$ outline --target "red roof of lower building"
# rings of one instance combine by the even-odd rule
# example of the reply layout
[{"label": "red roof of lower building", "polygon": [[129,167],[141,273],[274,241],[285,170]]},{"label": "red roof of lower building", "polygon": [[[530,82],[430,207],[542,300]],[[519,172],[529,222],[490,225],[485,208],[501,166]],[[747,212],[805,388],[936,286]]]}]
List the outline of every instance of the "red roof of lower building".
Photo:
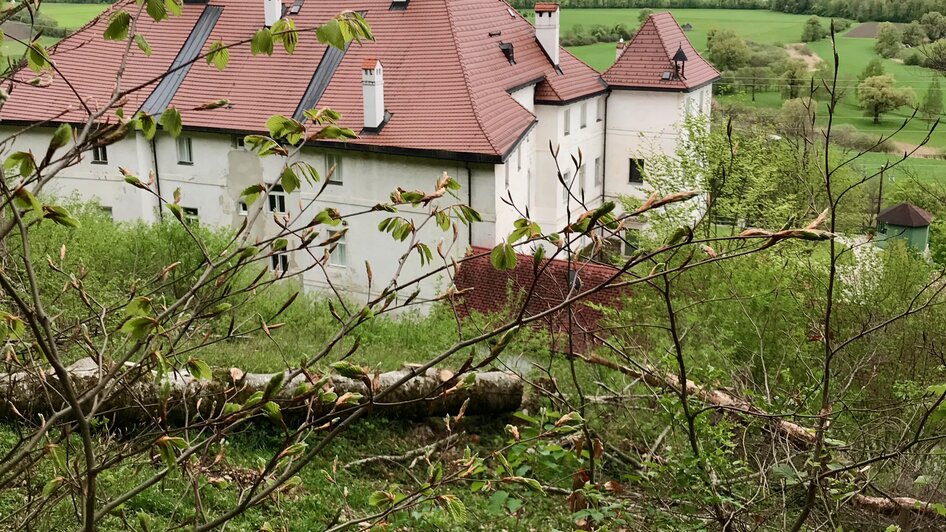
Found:
[{"label": "red roof of lower building", "polygon": [[[651,14],[625,48],[623,52],[613,65],[602,75],[610,87],[634,89],[688,91],[718,80],[720,76],[718,71],[697,53],[679,25],[669,12]],[[673,59],[680,49],[687,58],[679,75],[675,74]]]},{"label": "red roof of lower building", "polygon": [[903,227],[925,227],[930,225],[933,217],[931,213],[921,208],[909,203],[902,203],[883,210],[878,214],[877,219],[880,222]]},{"label": "red roof of lower building", "polygon": [[[473,247],[471,254],[485,256],[469,259],[461,264],[454,279],[457,288],[465,291],[459,298],[457,307],[461,314],[468,316],[473,311],[490,314],[505,310],[512,304],[521,305],[525,294],[532,294],[525,303],[527,316],[539,314],[563,303],[570,294],[569,263],[563,260],[544,260],[536,270],[532,256],[517,255],[517,266],[511,271],[497,271],[490,262],[488,248]],[[566,309],[557,310],[534,322],[535,326],[548,329],[555,343],[553,350],[559,352],[584,352],[606,334],[599,322],[603,314],[588,304],[614,307],[620,304],[621,299],[631,294],[628,288],[604,288],[599,291],[594,290],[609,282],[620,272],[611,266],[583,261],[570,265],[576,271],[580,284],[572,296],[593,291],[572,306],[571,319]]]},{"label": "red roof of lower building", "polygon": [[[541,103],[558,104],[604,92],[606,87],[594,70],[564,51],[560,69],[554,67],[536,40],[533,26],[503,0],[411,0],[405,9],[391,9],[391,0],[350,0],[343,2],[307,0],[298,14],[288,15],[300,31],[296,52],[289,56],[277,42],[273,56],[251,55],[249,45],[231,48],[229,64],[222,72],[200,59],[193,64],[173,93],[169,104],[181,111],[185,127],[244,133],[265,132],[265,121],[274,114],[295,115],[323,58],[330,56],[325,45],[318,42],[312,29],[344,10],[363,11],[377,41],[351,45],[331,74],[316,106],[333,108],[342,114],[342,125],[359,132],[363,126],[362,66],[367,58],[384,63],[385,106],[391,116],[380,131],[348,142],[369,149],[393,149],[401,152],[499,162],[534,124],[536,117],[515,101],[508,91],[537,82],[536,99]],[[104,40],[102,34],[108,23],[108,13],[61,41],[54,50],[53,61],[72,87],[58,79],[45,88],[18,83],[0,112],[2,121],[85,121],[86,115],[78,98],[95,110],[108,102],[126,43]],[[135,29],[149,42],[154,53],[149,57],[132,45],[121,87],[149,84],[124,102],[126,117],[137,111],[155,89],[157,79],[172,65],[205,9],[222,9],[203,47],[205,53],[215,41],[229,43],[252,36],[263,24],[263,0],[212,0],[207,4],[183,3],[183,15],[156,23],[144,15]],[[209,110],[194,110],[204,103],[226,98],[231,105]],[[124,0],[111,8],[136,12],[134,0]],[[514,45],[514,63],[499,49],[500,42]],[[24,82],[34,75],[23,71],[17,77]]]}]

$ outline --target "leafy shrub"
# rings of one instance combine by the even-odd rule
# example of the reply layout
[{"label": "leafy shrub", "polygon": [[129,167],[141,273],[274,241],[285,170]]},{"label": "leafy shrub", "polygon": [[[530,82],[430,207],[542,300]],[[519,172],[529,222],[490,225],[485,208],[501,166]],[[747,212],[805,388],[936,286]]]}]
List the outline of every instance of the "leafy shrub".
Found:
[{"label": "leafy shrub", "polygon": [[879,136],[861,132],[855,126],[848,124],[835,125],[832,129],[832,141],[839,146],[850,149],[860,151],[891,152],[895,150],[892,141],[886,140],[878,144]]}]

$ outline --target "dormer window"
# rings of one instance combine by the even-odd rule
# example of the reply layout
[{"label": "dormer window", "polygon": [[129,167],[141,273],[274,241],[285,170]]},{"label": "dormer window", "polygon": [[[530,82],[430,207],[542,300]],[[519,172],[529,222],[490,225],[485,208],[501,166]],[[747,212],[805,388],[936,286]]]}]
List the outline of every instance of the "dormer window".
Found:
[{"label": "dormer window", "polygon": [[515,64],[514,47],[512,43],[508,43],[500,42],[499,46],[507,60],[511,64]]}]

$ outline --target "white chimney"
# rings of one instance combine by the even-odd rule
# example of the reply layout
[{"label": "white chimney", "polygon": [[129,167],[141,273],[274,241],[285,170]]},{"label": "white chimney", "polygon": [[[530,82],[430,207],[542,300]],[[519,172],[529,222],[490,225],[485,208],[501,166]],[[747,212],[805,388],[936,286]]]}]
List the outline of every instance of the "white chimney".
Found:
[{"label": "white chimney", "polygon": [[270,27],[282,18],[283,5],[281,0],[263,0],[264,4],[264,19],[266,27]]},{"label": "white chimney", "polygon": [[367,129],[376,129],[380,127],[384,121],[385,113],[383,75],[383,68],[381,62],[374,58],[369,58],[364,60],[362,67],[362,73],[364,117],[364,127]]},{"label": "white chimney", "polygon": [[535,23],[536,37],[538,41],[555,66],[559,67],[560,55],[560,12],[558,3],[544,2],[537,2],[535,5]]},{"label": "white chimney", "polygon": [[617,44],[616,49],[616,54],[615,61],[617,61],[621,57],[624,52],[626,44],[622,36]]}]

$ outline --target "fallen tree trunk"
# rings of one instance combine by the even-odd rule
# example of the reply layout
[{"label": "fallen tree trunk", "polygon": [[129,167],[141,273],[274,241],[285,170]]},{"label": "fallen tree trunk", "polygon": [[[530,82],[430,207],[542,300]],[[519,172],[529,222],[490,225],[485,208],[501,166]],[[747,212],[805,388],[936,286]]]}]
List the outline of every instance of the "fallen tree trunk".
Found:
[{"label": "fallen tree trunk", "polygon": [[[466,415],[495,415],[516,411],[522,402],[523,383],[516,375],[497,371],[476,373],[473,383],[457,386],[459,380],[449,371],[432,369],[411,378],[396,389],[389,389],[398,381],[413,374],[414,370],[410,368],[368,376],[362,381],[335,375],[326,376],[323,383],[318,377],[304,373],[286,382],[292,370],[279,374],[244,373],[237,368],[215,373],[213,380],[199,380],[185,370],[170,373],[163,381],[156,380],[153,371],[131,367],[126,370],[131,377],[120,383],[108,397],[100,398],[97,413],[118,423],[139,423],[158,419],[175,425],[217,416],[225,411],[266,400],[276,403],[286,421],[301,417],[316,418],[326,416],[342,415],[356,403],[364,404],[383,391],[387,392],[382,402],[372,402],[372,413],[395,417],[419,418],[457,413],[466,401]],[[0,419],[19,419],[34,422],[39,414],[45,415],[65,407],[60,383],[53,372],[0,373]],[[80,396],[96,386],[103,372],[91,358],[85,358],[67,367],[71,382]],[[282,381],[277,391],[263,398],[270,382]]]}]

